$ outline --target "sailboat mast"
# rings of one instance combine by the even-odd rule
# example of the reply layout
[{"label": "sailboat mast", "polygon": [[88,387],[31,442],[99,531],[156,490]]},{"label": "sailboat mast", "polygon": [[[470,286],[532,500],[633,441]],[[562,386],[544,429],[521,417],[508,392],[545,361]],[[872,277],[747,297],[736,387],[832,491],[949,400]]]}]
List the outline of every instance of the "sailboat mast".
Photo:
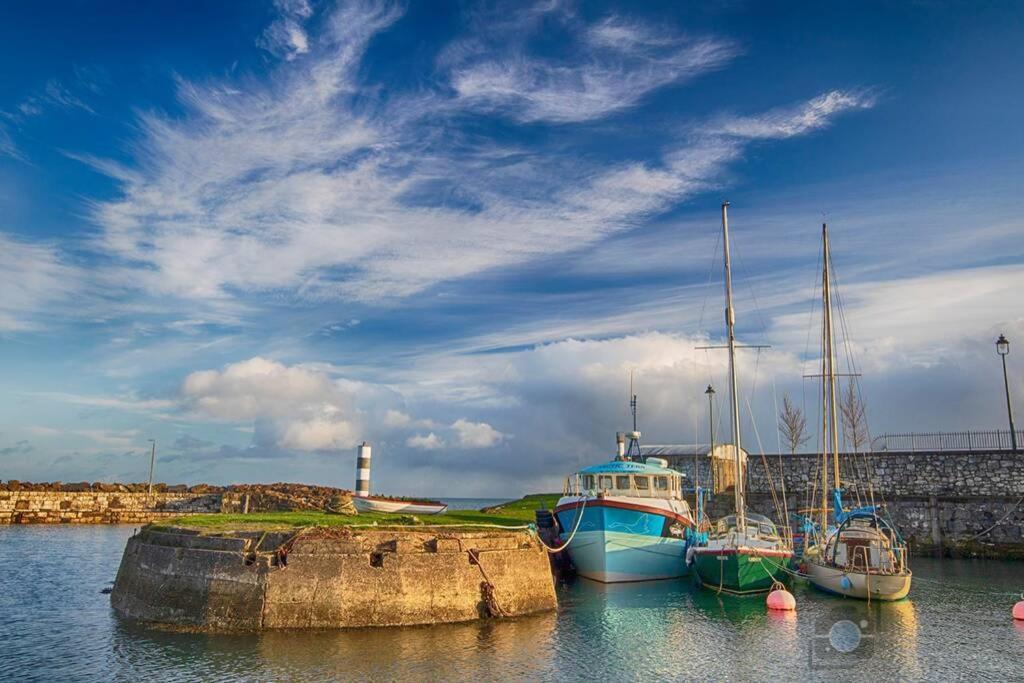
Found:
[{"label": "sailboat mast", "polygon": [[826,244],[826,230],[823,223],[823,236],[822,307],[822,323],[820,333],[821,354],[820,365],[821,433],[822,458],[821,463],[821,486],[820,529],[823,541],[826,535],[828,527],[829,493],[829,453],[831,442],[829,431],[828,369],[828,346],[827,335],[829,302],[827,293],[828,271]]},{"label": "sailboat mast", "polygon": [[742,534],[745,530],[745,512],[743,488],[743,477],[738,396],[738,387],[735,362],[735,336],[734,332],[735,314],[733,309],[730,253],[727,210],[729,203],[723,201],[722,208],[726,305],[726,322],[727,326],[729,369],[731,392],[732,431],[736,472],[734,489],[737,525],[737,531]]},{"label": "sailboat mast", "polygon": [[834,337],[829,271],[830,253],[827,229],[827,224],[823,224],[823,236],[824,268],[823,277],[824,305],[826,325],[825,334],[826,335],[828,364],[826,380],[829,395],[828,399],[831,424],[830,428],[831,444],[833,460],[833,473],[835,488],[841,489],[839,459],[837,410]]}]

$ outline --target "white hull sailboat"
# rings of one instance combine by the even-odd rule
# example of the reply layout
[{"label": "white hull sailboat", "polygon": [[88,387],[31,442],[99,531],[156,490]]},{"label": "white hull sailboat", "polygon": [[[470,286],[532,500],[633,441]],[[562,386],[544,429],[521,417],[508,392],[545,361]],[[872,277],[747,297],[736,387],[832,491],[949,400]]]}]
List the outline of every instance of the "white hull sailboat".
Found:
[{"label": "white hull sailboat", "polygon": [[830,267],[831,263],[827,225],[822,225],[823,253],[822,293],[823,297],[822,350],[822,458],[821,503],[816,542],[804,552],[804,570],[811,584],[822,590],[858,599],[891,601],[905,598],[910,590],[912,573],[908,565],[907,546],[892,523],[874,503],[845,510],[842,497],[844,489],[840,476],[839,431],[837,416],[835,354]]}]

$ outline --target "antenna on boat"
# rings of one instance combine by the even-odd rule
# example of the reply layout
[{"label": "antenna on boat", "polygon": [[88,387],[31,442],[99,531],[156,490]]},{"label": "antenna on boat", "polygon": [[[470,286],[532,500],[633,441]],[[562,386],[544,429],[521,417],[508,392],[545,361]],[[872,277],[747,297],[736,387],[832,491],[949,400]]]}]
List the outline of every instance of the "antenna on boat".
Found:
[{"label": "antenna on boat", "polygon": [[632,418],[633,429],[628,435],[630,441],[628,450],[624,459],[642,461],[642,457],[639,440],[641,435],[637,428],[637,396],[634,392],[633,384],[634,376],[634,370],[630,370],[630,407]]}]

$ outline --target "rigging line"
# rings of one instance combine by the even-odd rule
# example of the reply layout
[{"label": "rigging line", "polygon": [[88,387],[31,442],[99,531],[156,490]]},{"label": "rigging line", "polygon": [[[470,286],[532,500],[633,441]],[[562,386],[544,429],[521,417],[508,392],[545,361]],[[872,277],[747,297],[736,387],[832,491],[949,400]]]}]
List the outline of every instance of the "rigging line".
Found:
[{"label": "rigging line", "polygon": [[716,242],[711,256],[711,260],[708,271],[708,275],[704,290],[704,295],[698,325],[698,331],[703,331],[703,321],[706,308],[709,297],[708,292],[711,286],[711,283],[717,260],[719,246],[721,239],[721,231],[716,229]]},{"label": "rigging line", "polygon": [[750,292],[754,306],[754,308],[762,327],[763,338],[766,342],[768,338],[766,323],[755,293],[751,283],[752,278],[752,271],[746,269],[742,257],[742,249],[733,244],[731,252],[735,255],[739,271],[745,272],[748,276],[741,278],[744,282]]},{"label": "rigging line", "polygon": [[[787,519],[782,516],[783,510],[778,498],[774,483],[774,479],[767,459],[759,433],[756,422],[753,418],[753,414],[750,402],[748,397],[744,397],[748,413],[750,415],[751,421],[765,471],[769,486],[769,490],[773,500],[773,504],[775,508],[777,519]],[[746,468],[749,470],[749,460]]]},{"label": "rigging line", "polygon": [[[862,419],[868,446],[870,449],[871,437],[871,432],[863,399],[862,388],[859,379],[859,367],[855,355],[851,339],[845,304],[839,287],[838,276],[834,273],[833,278],[835,284],[837,305],[843,337],[843,343],[847,358],[847,368],[850,374],[856,400],[855,411],[862,411],[864,415],[858,416]],[[874,505],[874,496],[875,482],[874,469],[871,465],[866,453],[859,453],[859,449],[854,446],[854,463],[859,455],[864,469],[865,481],[869,488],[870,502]],[[886,503],[884,494],[880,494],[883,504]],[[853,435],[854,440],[858,435]]]},{"label": "rigging line", "polygon": [[791,527],[789,520],[788,503],[786,486],[785,481],[785,473],[781,443],[781,433],[780,426],[778,422],[778,411],[777,392],[775,375],[773,373],[772,378],[772,384],[773,402],[777,442],[777,450],[779,462],[780,472],[781,493],[783,502],[784,514],[783,518],[786,522],[787,527]]}]

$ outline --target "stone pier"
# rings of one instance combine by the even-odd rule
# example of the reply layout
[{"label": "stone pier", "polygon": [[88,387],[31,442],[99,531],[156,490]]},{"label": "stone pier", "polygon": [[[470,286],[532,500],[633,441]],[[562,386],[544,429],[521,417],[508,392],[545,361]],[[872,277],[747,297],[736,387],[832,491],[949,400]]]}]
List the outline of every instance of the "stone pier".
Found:
[{"label": "stone pier", "polygon": [[128,619],[200,630],[253,631],[267,629],[391,626],[465,621],[486,617],[510,617],[551,610],[557,606],[547,554],[532,535],[522,530],[455,531],[441,527],[411,530],[315,528],[299,532],[243,532],[206,535],[180,528],[160,530],[148,526],[128,541],[111,597],[112,606],[119,615]]}]

